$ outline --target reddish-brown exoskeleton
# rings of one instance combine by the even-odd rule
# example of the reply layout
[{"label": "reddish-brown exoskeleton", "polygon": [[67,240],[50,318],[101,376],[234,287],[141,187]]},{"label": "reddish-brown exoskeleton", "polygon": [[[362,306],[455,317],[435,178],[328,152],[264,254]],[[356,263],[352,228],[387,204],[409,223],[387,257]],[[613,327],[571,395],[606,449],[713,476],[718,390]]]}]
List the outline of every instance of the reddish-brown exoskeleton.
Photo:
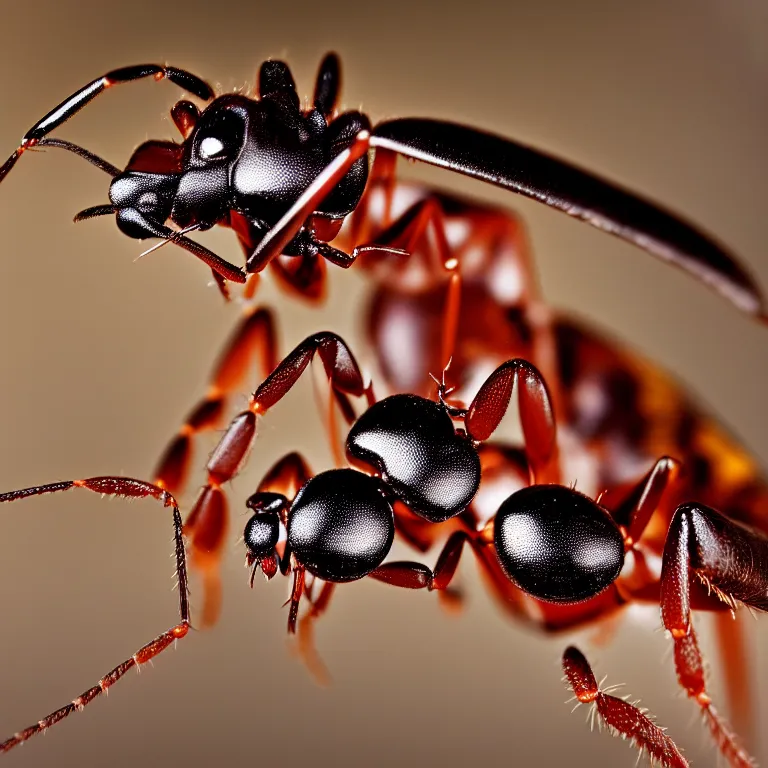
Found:
[{"label": "reddish-brown exoskeleton", "polygon": [[[628,559],[637,561],[630,587],[615,588],[578,606],[563,607],[526,599],[504,579],[495,558],[480,558],[500,608],[551,633],[578,628],[617,611],[631,600],[658,601],[661,573],[648,566],[662,554],[668,531],[691,526],[679,518],[701,513],[688,510],[673,522],[673,513],[683,502],[698,499],[727,512],[730,518],[765,534],[768,530],[768,489],[757,464],[723,429],[699,411],[677,384],[647,361],[618,348],[588,328],[550,311],[539,299],[524,228],[514,217],[414,185],[382,183],[369,197],[377,214],[360,221],[365,237],[398,236],[391,222],[408,210],[429,210],[427,226],[406,246],[416,256],[396,269],[386,262],[367,261],[375,280],[368,317],[368,333],[386,384],[393,390],[425,391],[428,371],[438,370],[452,353],[451,375],[460,396],[470,397],[481,378],[510,354],[527,358],[544,371],[555,404],[560,438],[561,477],[567,482],[578,477],[580,489],[599,496],[627,531]],[[732,710],[748,722],[750,677],[740,662],[745,653],[740,626],[729,616],[738,601],[728,589],[718,589],[707,576],[712,563],[702,564],[692,585],[696,607],[723,616],[716,626],[729,668],[727,678]],[[697,657],[666,610],[664,621],[676,639],[676,657],[681,685],[701,704],[719,745],[735,765],[747,763],[712,714],[699,667],[696,680],[684,663]],[[639,542],[626,506],[641,500],[632,483],[647,472],[669,484]],[[505,491],[526,484],[526,473],[517,466],[519,455],[503,446],[486,446],[485,483],[498,482]],[[434,531],[414,520],[402,532],[419,549],[432,547]],[[441,243],[462,266],[461,280],[439,268]],[[488,519],[497,511],[480,497],[474,508],[480,520]],[[765,590],[758,587],[748,598],[764,606]],[[763,560],[758,578],[764,580],[767,566]],[[654,464],[660,455],[675,458]],[[387,206],[375,199],[387,195]],[[574,654],[572,670],[580,668]]]},{"label": "reddish-brown exoskeleton", "polygon": [[[763,318],[763,301],[752,280],[720,246],[680,220],[614,186],[539,153],[479,131],[431,120],[397,120],[372,127],[362,113],[335,114],[339,82],[338,61],[331,55],[321,64],[312,109],[301,112],[290,72],[278,61],[262,65],[257,99],[231,95],[216,98],[203,112],[184,100],[171,111],[184,142],[146,142],[122,171],[83,149],[46,135],[110,85],[145,77],[166,78],[208,101],[214,92],[200,79],[173,67],[139,66],[113,71],[77,92],[34,126],[0,171],[1,180],[26,149],[36,146],[60,147],[79,154],[113,177],[109,204],[84,211],[78,219],[115,212],[120,228],[132,237],[158,237],[192,251],[211,267],[222,291],[226,280],[243,282],[269,265],[287,287],[311,300],[323,296],[326,262],[369,269],[376,290],[369,317],[370,336],[386,386],[394,392],[424,393],[430,371],[440,371],[452,357],[450,376],[458,391],[439,390],[448,417],[466,416],[460,402],[472,402],[477,387],[499,363],[513,357],[532,361],[548,382],[560,440],[557,451],[540,453],[534,446],[554,441],[555,425],[540,417],[548,410],[521,401],[521,417],[538,423],[523,446],[487,442],[478,449],[485,484],[511,488],[572,481],[568,460],[575,454],[589,457],[595,494],[602,493],[600,504],[583,502],[620,537],[623,570],[594,596],[560,599],[527,586],[494,540],[498,509],[481,493],[446,526],[438,528],[395,503],[397,534],[422,550],[453,531],[436,571],[395,564],[374,569],[373,576],[405,586],[446,588],[464,542],[475,552],[492,590],[506,610],[549,631],[572,629],[613,613],[632,600],[661,603],[663,622],[673,637],[681,687],[701,706],[722,753],[734,765],[748,765],[748,758],[711,706],[689,613],[691,608],[728,612],[739,602],[766,609],[766,489],[754,464],[654,368],[548,311],[538,298],[521,227],[510,214],[395,181],[393,170],[396,153],[429,162],[526,194],[632,242],[704,279],[744,310]],[[181,619],[71,703],[0,745],[4,752],[86,705],[134,666],[141,665],[187,633],[186,562],[175,496],[184,488],[194,435],[220,424],[230,395],[242,389],[252,356],[259,356],[264,373],[274,372],[230,425],[207,464],[208,480],[185,523],[194,566],[204,575],[207,590],[202,623],[214,623],[220,604],[218,570],[227,530],[227,505],[222,486],[237,474],[256,435],[256,419],[279,400],[318,353],[330,380],[333,400],[349,424],[357,419],[349,396],[371,395],[345,345],[330,334],[318,334],[277,365],[272,312],[252,309],[225,350],[205,398],[192,412],[159,463],[153,484],[113,476],[53,484],[0,495],[1,502],[77,487],[118,495],[152,496],[173,508]],[[578,701],[593,702],[606,722],[668,766],[686,765],[673,743],[636,708],[599,690],[586,659],[570,647],[562,662]],[[245,272],[184,236],[218,224],[233,228],[246,254]],[[293,493],[309,474],[300,460],[289,456],[262,482],[261,492]],[[270,575],[296,564],[282,552],[276,557],[253,558]],[[513,380],[505,377],[496,403],[489,395],[491,422],[506,408]],[[326,607],[329,589],[313,600],[313,614]],[[471,439],[482,443],[491,433],[467,426]],[[303,582],[297,575],[293,593],[294,621]],[[653,569],[650,556],[664,554],[664,567]],[[377,157],[370,173],[365,153],[373,147]]]}]

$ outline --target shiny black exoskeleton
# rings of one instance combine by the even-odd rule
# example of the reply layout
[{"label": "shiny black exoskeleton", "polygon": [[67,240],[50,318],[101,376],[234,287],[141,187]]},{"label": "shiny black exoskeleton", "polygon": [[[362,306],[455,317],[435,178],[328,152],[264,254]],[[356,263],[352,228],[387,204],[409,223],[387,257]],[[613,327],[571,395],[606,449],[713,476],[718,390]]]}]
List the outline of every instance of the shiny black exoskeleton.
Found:
[{"label": "shiny black exoskeleton", "polygon": [[393,395],[371,406],[354,424],[347,437],[347,454],[361,464],[377,472],[380,477],[373,477],[353,469],[335,469],[320,474],[306,481],[291,504],[283,495],[267,492],[254,494],[247,504],[256,512],[246,525],[244,539],[252,563],[273,558],[281,520],[287,529],[287,550],[303,567],[325,581],[340,582],[362,578],[379,566],[389,552],[394,536],[393,501],[400,500],[414,512],[432,522],[444,521],[459,514],[468,506],[478,489],[480,480],[480,464],[476,448],[466,435],[458,434],[444,405],[415,395]]},{"label": "shiny black exoskeleton", "polygon": [[477,450],[465,436],[457,434],[450,417],[443,405],[414,395],[393,395],[373,406],[360,417],[350,431],[347,440],[347,451],[349,456],[376,469],[397,497],[418,515],[432,522],[442,522],[456,515],[468,506],[478,489],[480,478],[480,464]]},{"label": "shiny black exoskeleton", "polygon": [[[262,488],[247,501],[255,514],[247,523],[244,536],[250,565],[261,568],[268,577],[292,567],[331,582],[356,580],[370,574],[401,587],[445,589],[453,574],[465,539],[478,536],[477,546],[489,544],[487,534],[475,530],[476,520],[471,514],[462,521],[467,526],[450,537],[434,571],[418,563],[383,563],[394,539],[396,501],[431,524],[457,517],[471,505],[481,482],[480,446],[493,435],[507,411],[513,392],[517,393],[528,469],[533,484],[507,497],[493,519],[493,541],[499,562],[509,579],[535,598],[556,603],[577,603],[596,596],[617,579],[624,560],[624,537],[609,513],[585,495],[557,484],[535,484],[557,460],[554,417],[549,393],[539,371],[524,359],[511,359],[489,375],[466,410],[446,402],[446,383],[438,384],[438,402],[411,394],[393,395],[370,405],[351,425],[346,442],[347,457],[360,469],[334,469],[312,477],[298,454],[289,454],[274,467]],[[254,393],[252,400],[262,414],[290,390],[317,350],[336,392],[360,395],[366,391],[356,360],[341,338],[326,332],[309,337],[280,363]],[[301,487],[292,501],[270,490],[290,476]],[[277,552],[281,522],[286,530],[286,546],[281,556]],[[464,428],[453,425],[460,418]]]},{"label": "shiny black exoskeleton", "polygon": [[302,487],[290,507],[287,498],[278,494],[255,494],[248,505],[258,510],[246,525],[244,539],[250,555],[254,561],[270,557],[274,552],[279,533],[279,519],[283,519],[287,529],[287,550],[311,573],[326,581],[341,582],[362,578],[381,564],[388,553],[394,537],[394,515],[382,485],[377,479],[350,469],[335,469],[317,475]]},{"label": "shiny black exoskeleton", "polygon": [[503,502],[496,515],[494,525],[494,542],[498,558],[509,578],[528,594],[545,601],[559,603],[575,603],[594,597],[616,580],[624,564],[624,541],[621,533],[609,513],[590,498],[570,488],[557,485],[534,485],[517,491]]},{"label": "shiny black exoskeleton", "polygon": [[[547,155],[498,136],[450,122],[419,118],[393,119],[372,126],[364,114],[353,111],[335,115],[340,86],[340,64],[335,54],[327,55],[320,66],[311,109],[302,110],[293,78],[285,63],[267,60],[260,69],[257,98],[232,93],[216,98],[212,87],[192,73],[172,67],[150,64],[125,67],[111,71],[81,88],[39,120],[23,137],[21,143],[0,169],[0,182],[27,149],[37,146],[60,147],[81,156],[113,177],[109,203],[79,213],[76,220],[114,213],[121,230],[133,238],[157,237],[191,251],[212,268],[223,291],[223,280],[245,282],[247,273],[262,271],[271,260],[280,256],[323,257],[344,267],[350,266],[358,254],[358,245],[350,255],[330,246],[346,216],[356,208],[365,194],[370,149],[423,161],[491,183],[532,198],[626,240],[700,278],[745,311],[765,316],[764,300],[753,279],[723,247],[685,221],[611,183]],[[202,112],[190,101],[179,101],[170,113],[185,137],[184,142],[150,141],[140,146],[123,172],[82,147],[47,136],[111,86],[150,77],[158,80],[167,79],[210,104]],[[245,270],[225,260],[185,235],[187,231],[207,229],[217,224],[234,226],[247,253]],[[179,232],[165,225],[168,220],[183,228]]]},{"label": "shiny black exoskeleton", "polygon": [[[117,222],[122,231],[133,238],[163,237],[157,226],[170,218],[180,226],[205,230],[227,219],[233,210],[251,223],[250,236],[257,240],[277,223],[306,188],[337,155],[348,147],[358,133],[371,127],[367,118],[359,112],[346,112],[330,120],[334,105],[325,101],[331,95],[320,92],[312,109],[302,113],[291,74],[283,62],[268,61],[261,67],[259,100],[231,93],[215,99],[198,118],[194,128],[175,158],[169,153],[172,164],[158,172],[135,169],[147,145],[140,147],[127,169],[112,181],[109,197],[117,212]],[[364,191],[368,172],[367,158],[359,158],[314,213],[332,219],[342,219],[356,207]],[[285,255],[315,255],[320,249],[330,258],[332,249],[317,240],[309,229],[302,230],[284,250]],[[330,65],[326,62],[320,76]]]}]

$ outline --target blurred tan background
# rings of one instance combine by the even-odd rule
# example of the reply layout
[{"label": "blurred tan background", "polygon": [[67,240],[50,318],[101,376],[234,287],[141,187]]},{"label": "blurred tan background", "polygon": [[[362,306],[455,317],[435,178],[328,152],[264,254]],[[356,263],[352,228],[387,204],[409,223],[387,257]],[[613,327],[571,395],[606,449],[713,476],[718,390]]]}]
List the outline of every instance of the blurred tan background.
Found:
[{"label": "blurred tan background", "polygon": [[[2,9],[0,156],[12,152],[24,131],[67,94],[113,67],[154,60],[188,68],[226,90],[251,82],[262,58],[286,57],[307,96],[322,53],[335,48],[345,62],[343,105],[367,110],[374,119],[423,114],[460,120],[520,139],[607,175],[682,212],[728,242],[768,287],[765,229],[768,56],[768,8],[758,0],[681,0],[638,3],[595,2],[475,3],[215,2],[5,2]],[[335,680],[331,689],[319,689],[285,646],[284,581],[248,588],[237,537],[244,520],[241,503],[266,466],[288,449],[303,447],[316,467],[329,466],[320,430],[296,429],[315,418],[311,390],[306,386],[290,404],[269,415],[247,472],[234,482],[232,541],[224,567],[225,613],[216,631],[193,634],[138,679],[132,673],[104,700],[6,757],[8,766],[249,765],[279,759],[283,766],[634,765],[636,754],[620,741],[588,730],[583,709],[571,716],[558,664],[568,638],[543,639],[499,617],[479,583],[470,557],[460,571],[470,602],[460,618],[444,615],[433,598],[365,582],[340,589],[316,639]],[[239,312],[223,305],[204,268],[181,250],[168,248],[133,265],[142,245],[121,236],[109,218],[73,227],[71,218],[79,209],[106,201],[105,176],[69,155],[54,152],[26,155],[0,189],[0,489],[108,472],[148,476],[162,448],[202,389],[212,360]],[[5,507],[0,518],[0,737],[7,736],[69,700],[175,620],[169,521],[152,503],[127,504],[74,493]],[[697,283],[612,239],[531,203],[449,174],[409,165],[403,172],[515,208],[527,218],[546,294],[553,304],[599,324],[675,373],[765,462],[768,457],[766,329],[758,327]],[[660,631],[656,610],[631,611],[610,646],[599,649],[577,636],[599,672],[651,708],[697,766],[715,766],[715,754],[690,704],[677,692],[668,642]],[[107,93],[58,133],[122,165],[138,142],[175,135],[166,113],[180,93],[168,84],[140,83]],[[263,299],[280,305],[282,349],[324,326],[359,339],[352,309],[365,288],[336,285],[322,319],[265,288]],[[754,680],[768,681],[768,619],[754,624]],[[232,237],[216,232],[204,240],[235,261],[241,257]],[[720,692],[720,662],[711,654],[713,691]],[[700,620],[706,650],[713,650],[706,620]],[[766,733],[754,753],[768,761]],[[756,720],[768,718],[765,690]]]}]

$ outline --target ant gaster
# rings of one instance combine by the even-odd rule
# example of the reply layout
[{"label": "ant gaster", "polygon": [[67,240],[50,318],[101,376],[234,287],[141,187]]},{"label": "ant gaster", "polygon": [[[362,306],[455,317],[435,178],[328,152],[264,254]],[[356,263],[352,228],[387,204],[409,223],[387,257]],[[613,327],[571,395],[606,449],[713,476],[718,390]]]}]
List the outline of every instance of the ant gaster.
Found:
[{"label": "ant gaster", "polygon": [[[33,147],[59,147],[77,154],[113,176],[109,204],[92,207],[76,215],[76,221],[114,212],[121,231],[136,239],[155,237],[186,248],[211,267],[220,289],[226,294],[225,280],[244,283],[248,274],[262,271],[276,256],[299,256],[309,265],[295,281],[310,283],[319,279],[312,265],[322,258],[346,268],[373,246],[357,245],[348,254],[330,245],[347,217],[363,201],[369,174],[368,150],[376,149],[378,167],[391,169],[396,154],[423,161],[491,183],[532,198],[630,242],[700,278],[745,311],[764,317],[763,301],[755,283],[722,246],[681,219],[611,183],[540,152],[494,135],[446,121],[418,118],[393,119],[375,125],[359,111],[336,112],[341,82],[338,56],[329,53],[321,63],[311,108],[302,110],[291,72],[282,61],[264,61],[258,76],[258,99],[235,93],[216,97],[213,88],[194,74],[170,66],[138,65],[115,69],[75,92],[35,124],[0,170],[1,181],[25,151]],[[179,100],[170,113],[185,140],[181,143],[152,140],[139,146],[123,171],[83,148],[66,141],[45,137],[107,88],[148,77],[169,80],[208,104],[202,113],[191,101]],[[191,231],[208,229],[218,224],[233,226],[246,252],[245,269],[234,265],[185,235]],[[181,229],[167,227],[168,220]]]}]

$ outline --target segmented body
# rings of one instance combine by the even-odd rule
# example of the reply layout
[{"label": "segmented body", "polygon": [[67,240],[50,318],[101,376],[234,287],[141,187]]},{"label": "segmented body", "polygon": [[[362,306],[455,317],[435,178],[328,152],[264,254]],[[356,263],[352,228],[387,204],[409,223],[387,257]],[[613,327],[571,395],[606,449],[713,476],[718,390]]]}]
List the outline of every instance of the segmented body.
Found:
[{"label": "segmented body", "polygon": [[[552,391],[560,439],[560,463],[552,476],[614,507],[661,456],[673,456],[684,470],[629,559],[626,575],[599,596],[573,606],[552,605],[525,595],[506,578],[491,548],[471,540],[493,592],[507,611],[549,631],[588,625],[634,600],[659,604],[659,559],[672,515],[679,502],[695,499],[728,512],[729,516],[766,532],[768,493],[755,462],[707,416],[695,408],[680,387],[650,364],[579,324],[557,317],[538,294],[523,228],[510,213],[393,180],[388,164],[377,169],[337,239],[332,225],[319,238],[357,256],[353,269],[367,270],[373,287],[368,320],[369,338],[381,374],[376,387],[385,382],[392,392],[424,393],[431,388],[427,374],[439,372],[451,356],[450,382],[460,387],[451,397],[467,403],[477,382],[502,361],[516,356],[532,361],[542,371]],[[228,432],[229,436],[208,463],[209,481],[186,523],[194,565],[207,574],[217,572],[227,538],[227,509],[221,486],[237,474],[254,439],[256,418],[265,406],[256,399]],[[478,533],[497,511],[499,497],[528,483],[527,468],[513,436],[482,448],[483,488],[469,509],[453,522],[438,528],[399,512],[398,533],[410,543],[425,550],[453,529]],[[226,398],[241,384],[249,353],[238,354],[239,376],[226,375],[227,391],[214,390],[190,419],[164,459],[155,478],[160,489],[182,484],[193,433],[220,424]],[[322,298],[326,273],[325,256],[306,247],[298,256],[271,255],[270,269],[290,291],[315,301]],[[182,600],[182,621],[80,697],[2,747],[13,747],[101,694],[131,666],[144,663],[188,631],[188,606]],[[233,210],[216,223],[232,226],[249,258],[263,233]],[[128,166],[130,171],[168,172],[180,169],[163,167],[150,141]],[[729,595],[695,593],[695,609],[729,610]],[[258,346],[265,361],[274,362],[273,341],[265,323]],[[744,307],[759,312],[749,281],[737,272],[737,283],[744,282],[750,297]],[[181,160],[181,146],[163,141],[161,148],[171,148],[175,164]],[[104,483],[79,481],[65,487],[105,488]],[[166,500],[165,492],[141,486],[143,494]],[[2,170],[7,173],[27,146],[23,144]],[[124,494],[127,486],[113,483],[105,486]],[[582,663],[570,654],[571,670]],[[21,495],[5,494],[3,501],[14,501]],[[321,220],[311,225],[322,231]]]}]

